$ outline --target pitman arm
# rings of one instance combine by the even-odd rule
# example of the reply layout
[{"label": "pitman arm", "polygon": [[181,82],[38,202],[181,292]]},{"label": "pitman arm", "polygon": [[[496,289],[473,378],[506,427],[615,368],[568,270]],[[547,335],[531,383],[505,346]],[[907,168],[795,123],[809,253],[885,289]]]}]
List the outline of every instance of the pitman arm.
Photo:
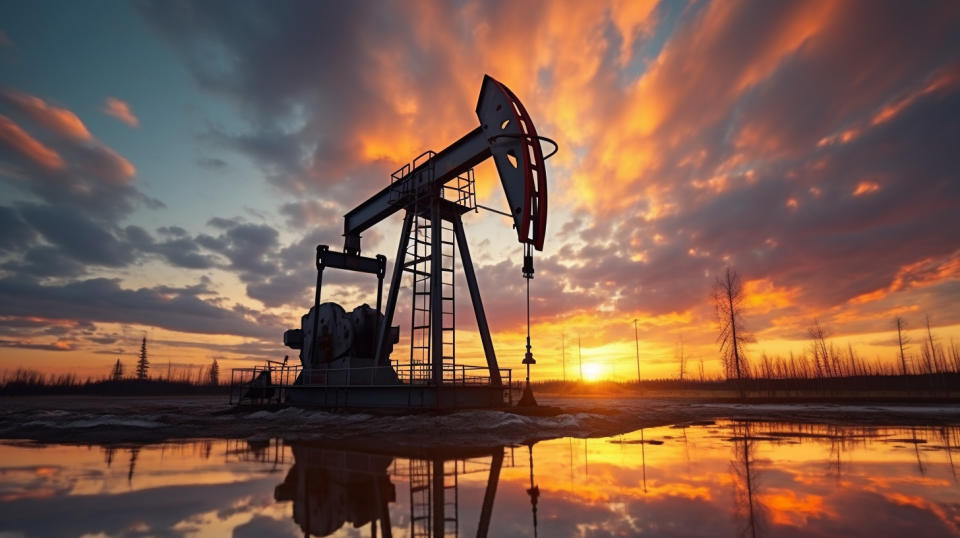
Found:
[{"label": "pitman arm", "polygon": [[401,193],[421,192],[431,189],[439,190],[442,185],[487,159],[493,157],[504,189],[520,242],[531,245],[538,250],[542,250],[546,228],[547,202],[546,173],[543,154],[534,125],[519,99],[505,86],[489,76],[485,75],[476,110],[480,125],[397,181],[382,190],[346,214],[344,218],[345,253],[360,254],[360,233],[408,205]]}]

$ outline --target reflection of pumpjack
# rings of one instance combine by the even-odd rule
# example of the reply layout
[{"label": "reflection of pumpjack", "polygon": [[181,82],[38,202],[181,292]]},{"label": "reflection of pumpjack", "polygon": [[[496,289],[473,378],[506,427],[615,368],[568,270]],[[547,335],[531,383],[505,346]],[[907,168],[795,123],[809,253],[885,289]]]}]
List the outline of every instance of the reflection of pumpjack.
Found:
[{"label": "reflection of pumpjack", "polygon": [[[293,517],[306,535],[328,536],[349,522],[356,528],[370,524],[372,536],[377,536],[377,521],[383,537],[393,536],[388,504],[396,501],[396,489],[390,479],[391,475],[408,474],[410,494],[410,537],[439,537],[459,535],[459,503],[458,478],[465,473],[478,471],[468,469],[467,462],[477,458],[490,457],[488,478],[476,534],[480,538],[487,535],[500,472],[504,458],[503,447],[452,452],[412,451],[386,454],[354,451],[315,445],[293,445],[292,450],[296,461],[282,484],[275,488],[275,499],[279,501],[293,500]],[[395,462],[394,457],[407,458],[405,468]]]}]

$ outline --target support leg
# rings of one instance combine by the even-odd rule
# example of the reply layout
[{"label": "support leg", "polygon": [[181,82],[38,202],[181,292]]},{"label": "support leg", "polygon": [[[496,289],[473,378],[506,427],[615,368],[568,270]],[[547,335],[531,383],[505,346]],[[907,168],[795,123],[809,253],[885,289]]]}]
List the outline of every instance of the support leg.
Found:
[{"label": "support leg", "polygon": [[320,251],[322,245],[317,247],[317,275],[314,304],[313,309],[313,321],[311,339],[309,343],[310,347],[310,351],[308,355],[308,364],[309,368],[313,368],[316,363],[316,351],[318,339],[318,331],[319,309],[321,295],[322,277],[324,267],[320,262]]},{"label": "support leg", "polygon": [[445,510],[444,469],[444,461],[438,457],[432,461],[432,486],[431,490],[432,496],[432,536],[435,538],[444,538],[445,534]]},{"label": "support leg", "polygon": [[403,274],[403,267],[414,213],[408,211],[404,218],[398,250],[395,258],[391,282],[386,305],[383,322],[380,328],[377,343],[375,356],[378,365],[388,364],[388,357],[384,355],[385,345],[387,334],[390,330]]},{"label": "support leg", "polygon": [[486,538],[488,532],[501,469],[504,458],[503,450],[502,448],[493,454],[483,501],[477,533],[477,538]]},{"label": "support leg", "polygon": [[432,203],[431,212],[430,297],[430,320],[432,381],[434,385],[439,386],[443,381],[443,339],[442,270],[442,219],[437,201]]},{"label": "support leg", "polygon": [[464,272],[467,282],[487,363],[492,384],[498,386],[503,385],[486,317],[484,311],[477,281],[461,219],[458,215],[453,223],[456,236],[456,242],[459,250]]}]

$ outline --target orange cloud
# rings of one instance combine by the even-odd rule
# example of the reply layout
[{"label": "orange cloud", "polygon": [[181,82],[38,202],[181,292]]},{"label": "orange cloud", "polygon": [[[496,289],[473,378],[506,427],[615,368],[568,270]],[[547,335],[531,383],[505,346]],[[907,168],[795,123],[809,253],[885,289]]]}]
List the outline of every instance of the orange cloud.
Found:
[{"label": "orange cloud", "polygon": [[109,147],[104,146],[100,148],[102,159],[94,168],[94,172],[103,177],[117,183],[126,183],[136,175],[136,169],[134,165]]},{"label": "orange cloud", "polygon": [[861,294],[849,300],[848,304],[862,304],[880,300],[892,293],[903,290],[933,285],[945,280],[960,278],[960,251],[956,251],[950,255],[940,259],[927,258],[901,266],[894,278],[888,287],[875,290]]},{"label": "orange cloud", "polygon": [[799,295],[799,290],[779,288],[768,278],[749,280],[744,283],[744,292],[746,297],[744,305],[754,313],[764,313],[776,309],[784,308],[790,306],[794,303],[794,299]]},{"label": "orange cloud", "polygon": [[[577,130],[595,140],[585,161],[590,171],[573,175],[578,196],[591,211],[600,212],[627,207],[642,197],[658,204],[664,193],[651,183],[661,182],[659,171],[667,165],[664,156],[688,143],[698,132],[720,119],[745,92],[770,75],[782,61],[829,24],[834,8],[831,2],[806,3],[777,13],[773,19],[765,21],[768,30],[749,34],[749,43],[735,43],[744,53],[735,59],[717,53],[728,48],[738,34],[731,29],[750,23],[749,7],[736,2],[717,2],[709,5],[695,22],[680,30],[640,78],[623,90],[612,84],[604,85],[597,81],[579,91],[577,97],[582,110],[590,110],[590,114],[580,114]],[[780,145],[773,133],[748,124],[737,134],[737,143],[758,150],[771,151]],[[605,114],[581,106],[585,103],[604,103],[599,107]],[[709,99],[704,99],[704,90],[709,92]]]},{"label": "orange cloud", "polygon": [[108,115],[116,118],[132,127],[139,127],[139,119],[133,113],[128,103],[113,97],[107,97],[102,111]]},{"label": "orange cloud", "polygon": [[956,251],[946,258],[937,260],[929,258],[901,267],[890,286],[890,291],[897,291],[908,288],[919,287],[935,283],[947,279],[960,278],[960,251]]},{"label": "orange cloud", "polygon": [[910,92],[906,95],[883,106],[872,118],[871,125],[876,126],[891,120],[921,97],[940,91],[952,89],[960,85],[960,65],[952,65],[934,74],[924,85]]},{"label": "orange cloud", "polygon": [[804,527],[810,518],[836,517],[835,512],[824,504],[824,497],[810,494],[804,495],[799,495],[795,492],[787,490],[780,490],[775,493],[771,493],[758,495],[758,501],[768,509],[772,521],[779,525],[788,525],[798,527]]},{"label": "orange cloud", "polygon": [[859,196],[872,193],[878,191],[880,188],[879,184],[873,181],[860,181],[853,192],[853,196]]},{"label": "orange cloud", "polygon": [[58,135],[77,140],[87,141],[92,139],[92,135],[78,116],[68,109],[57,107],[49,104],[39,97],[7,89],[3,94],[6,99],[39,124]]},{"label": "orange cloud", "polygon": [[42,167],[52,170],[59,170],[65,168],[65,162],[59,154],[34,138],[6,116],[0,115],[0,141],[14,150]]},{"label": "orange cloud", "polygon": [[931,94],[954,89],[960,85],[960,65],[955,64],[939,70],[920,85],[903,95],[887,102],[866,121],[837,133],[821,138],[817,145],[821,147],[849,143],[857,138],[871,127],[876,127],[890,121],[895,118],[921,98]]}]

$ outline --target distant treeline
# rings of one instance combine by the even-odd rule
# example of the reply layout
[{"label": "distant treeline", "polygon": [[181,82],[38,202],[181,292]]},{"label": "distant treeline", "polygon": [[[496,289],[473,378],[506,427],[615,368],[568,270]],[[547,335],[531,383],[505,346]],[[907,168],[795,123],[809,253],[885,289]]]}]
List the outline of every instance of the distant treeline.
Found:
[{"label": "distant treeline", "polygon": [[851,392],[881,392],[900,393],[905,396],[913,394],[935,397],[953,396],[960,397],[960,373],[892,375],[876,374],[838,377],[784,378],[748,378],[740,381],[714,378],[701,381],[675,378],[647,379],[640,382],[608,381],[589,382],[572,380],[549,380],[532,383],[535,391],[605,395],[625,395],[652,391],[661,396],[672,392],[679,396],[697,391],[738,393],[742,390],[751,396],[785,396],[792,392],[815,393],[826,397]]},{"label": "distant treeline", "polygon": [[[552,380],[536,383],[540,390],[552,392],[576,392],[582,394],[610,394],[655,391],[659,397],[676,391],[679,396],[690,395],[693,391],[728,392],[745,397],[834,397],[863,395],[867,393],[889,393],[893,397],[920,398],[960,398],[960,347],[953,340],[947,346],[935,336],[928,317],[925,324],[925,334],[916,353],[907,353],[910,342],[904,333],[905,324],[902,318],[896,318],[893,325],[897,331],[897,346],[894,360],[868,359],[857,352],[852,344],[840,348],[828,340],[826,330],[817,319],[808,330],[810,345],[805,352],[786,356],[762,354],[758,357],[749,357],[739,335],[734,340],[731,322],[723,325],[719,341],[727,339],[721,350],[724,367],[719,377],[705,374],[703,359],[699,357],[696,372],[691,375],[690,358],[685,354],[682,342],[676,347],[677,376],[672,378],[646,379],[629,382],[585,382],[574,377],[568,381]],[[731,296],[736,299],[739,293],[735,272],[727,276],[733,282],[719,287],[723,291],[733,286],[734,292],[718,294],[721,298]],[[728,305],[724,316],[733,312],[735,322],[738,310]],[[744,334],[743,326],[737,320],[737,330]]]},{"label": "distant treeline", "polygon": [[68,394],[109,395],[155,395],[178,394],[227,394],[228,387],[211,382],[209,375],[202,372],[195,376],[183,371],[165,378],[154,378],[140,379],[128,378],[82,379],[74,374],[51,374],[45,375],[37,371],[28,369],[19,369],[0,375],[0,395],[45,395]]}]

